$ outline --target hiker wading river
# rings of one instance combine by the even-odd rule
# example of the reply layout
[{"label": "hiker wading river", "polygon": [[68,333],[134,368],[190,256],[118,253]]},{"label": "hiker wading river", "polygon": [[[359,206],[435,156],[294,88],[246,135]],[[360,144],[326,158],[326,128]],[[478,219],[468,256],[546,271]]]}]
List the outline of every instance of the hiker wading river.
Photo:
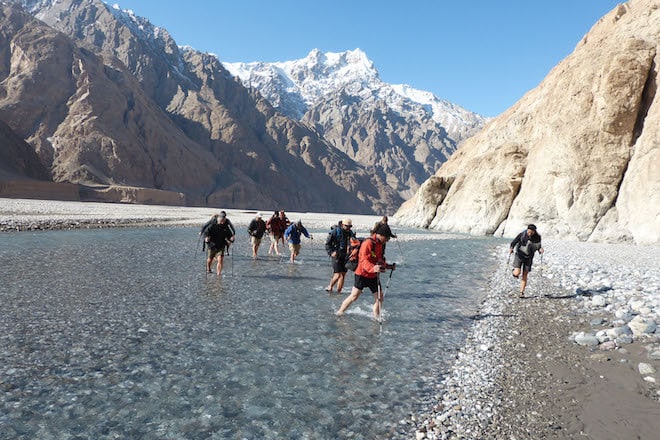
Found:
[{"label": "hiker wading river", "polygon": [[385,225],[379,225],[375,230],[373,235],[362,242],[359,249],[359,258],[358,265],[355,271],[354,285],[350,295],[344,300],[340,308],[336,313],[339,316],[343,315],[347,308],[358,299],[364,288],[368,287],[374,295],[373,315],[375,319],[380,320],[380,316],[383,299],[383,293],[379,278],[379,274],[387,269],[394,270],[395,264],[390,265],[386,263],[383,251],[384,244],[392,237],[392,233],[389,227]]},{"label": "hiker wading river", "polygon": [[235,236],[233,230],[230,226],[225,213],[223,212],[215,216],[215,223],[213,218],[203,227],[201,232],[204,236],[204,240],[207,250],[207,254],[206,267],[207,273],[212,273],[211,265],[214,259],[217,259],[217,275],[220,276],[222,271],[225,251],[234,240]]}]

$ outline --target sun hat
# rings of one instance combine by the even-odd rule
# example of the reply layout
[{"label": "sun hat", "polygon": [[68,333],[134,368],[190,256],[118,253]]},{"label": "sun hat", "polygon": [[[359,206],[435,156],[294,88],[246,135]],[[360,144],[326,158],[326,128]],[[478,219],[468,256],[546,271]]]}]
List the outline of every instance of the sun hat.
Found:
[{"label": "sun hat", "polygon": [[343,225],[352,226],[352,220],[349,218],[344,218],[342,221],[342,223]]}]

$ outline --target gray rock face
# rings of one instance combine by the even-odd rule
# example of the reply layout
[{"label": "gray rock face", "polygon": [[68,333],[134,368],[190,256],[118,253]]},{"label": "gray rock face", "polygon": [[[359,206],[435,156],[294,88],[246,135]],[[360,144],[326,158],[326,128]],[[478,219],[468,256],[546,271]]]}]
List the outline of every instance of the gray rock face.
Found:
[{"label": "gray rock face", "polygon": [[397,220],[405,224],[466,233],[515,235],[528,223],[535,222],[545,236],[594,241],[633,241],[637,243],[657,243],[660,239],[660,107],[657,96],[658,82],[657,67],[660,63],[660,5],[657,0],[636,0],[618,6],[599,21],[577,46],[573,53],[555,67],[537,88],[529,92],[510,109],[490,122],[480,133],[464,142],[456,153],[439,169],[434,178],[447,182],[440,194],[430,194],[421,190],[396,213]]},{"label": "gray rock face", "polygon": [[95,190],[81,192],[98,198],[136,201],[158,197],[168,202],[230,206],[238,208],[271,207],[302,210],[367,213],[392,209],[403,201],[384,179],[342,154],[309,128],[278,113],[261,96],[246,89],[226,71],[214,56],[178,47],[167,32],[138,17],[130,16],[97,0],[84,1],[63,0],[56,2],[39,2],[33,12],[40,22],[13,6],[3,6],[0,15],[0,32],[7,37],[0,41],[0,119],[31,144],[56,181],[83,184]]}]

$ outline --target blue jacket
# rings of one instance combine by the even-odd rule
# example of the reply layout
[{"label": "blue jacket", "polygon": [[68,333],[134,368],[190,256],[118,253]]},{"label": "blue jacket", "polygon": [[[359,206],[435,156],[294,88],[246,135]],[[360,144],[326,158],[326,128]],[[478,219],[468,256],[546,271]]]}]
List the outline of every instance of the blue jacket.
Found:
[{"label": "blue jacket", "polygon": [[294,222],[285,230],[284,236],[290,244],[296,244],[296,245],[301,243],[301,233],[305,235],[308,239],[310,236],[304,225],[299,228]]}]

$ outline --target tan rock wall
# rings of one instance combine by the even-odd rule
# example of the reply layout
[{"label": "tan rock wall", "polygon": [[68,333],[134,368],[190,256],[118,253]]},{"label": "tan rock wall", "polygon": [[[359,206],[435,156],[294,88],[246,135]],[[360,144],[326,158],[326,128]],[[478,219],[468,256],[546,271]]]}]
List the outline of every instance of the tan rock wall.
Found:
[{"label": "tan rock wall", "polygon": [[[639,243],[657,243],[660,239],[660,170],[658,166],[660,102],[657,97],[660,44],[660,2],[656,0],[633,0],[616,8],[599,21],[578,45],[573,53],[554,68],[537,88],[529,92],[511,108],[487,125],[479,134],[467,140],[435,176],[454,181],[429,224],[434,229],[480,234],[514,235],[530,222],[536,223],[545,235],[582,240],[616,241],[633,240]],[[422,225],[427,222],[420,204],[435,204],[435,197],[417,195],[414,209],[408,203],[397,212],[396,217],[405,224]]]}]

